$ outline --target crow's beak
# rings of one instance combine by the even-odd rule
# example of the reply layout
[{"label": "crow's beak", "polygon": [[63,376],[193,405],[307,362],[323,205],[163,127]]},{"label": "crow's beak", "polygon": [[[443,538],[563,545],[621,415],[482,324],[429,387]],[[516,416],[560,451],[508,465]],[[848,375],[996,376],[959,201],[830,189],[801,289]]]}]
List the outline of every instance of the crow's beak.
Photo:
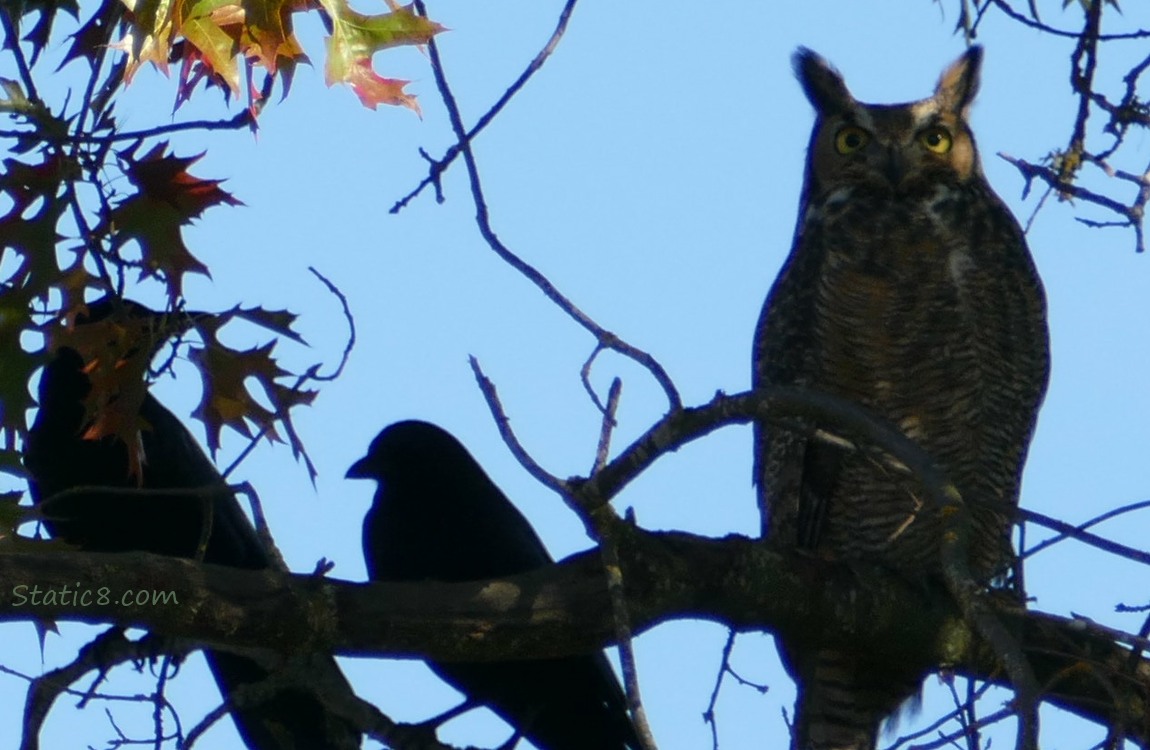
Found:
[{"label": "crow's beak", "polygon": [[345,478],[352,479],[363,479],[372,478],[373,474],[366,456],[353,464],[346,472]]}]

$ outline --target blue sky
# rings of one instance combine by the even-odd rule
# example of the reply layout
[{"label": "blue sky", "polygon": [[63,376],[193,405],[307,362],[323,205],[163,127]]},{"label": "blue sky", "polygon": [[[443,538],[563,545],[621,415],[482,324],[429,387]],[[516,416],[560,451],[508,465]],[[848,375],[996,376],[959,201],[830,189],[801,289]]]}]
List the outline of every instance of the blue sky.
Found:
[{"label": "blue sky", "polygon": [[[578,379],[593,340],[487,249],[478,234],[461,163],[446,174],[442,206],[426,194],[396,217],[386,211],[427,173],[417,148],[440,155],[452,141],[426,58],[411,48],[380,54],[376,66],[386,75],[412,79],[424,119],[400,109],[364,110],[349,89],[323,86],[322,29],[314,18],[299,18],[299,33],[318,67],[300,69],[289,99],[265,109],[259,135],[220,132],[172,137],[178,155],[208,151],[192,173],[220,179],[246,207],[211,209],[188,234],[188,245],[214,274],[185,284],[190,308],[219,310],[239,302],[294,310],[309,349],[285,342],[277,351],[293,367],[337,362],[347,335],[338,304],[306,270],[313,264],[345,292],[356,317],[358,341],[342,379],[327,385],[296,423],[321,474],[315,489],[282,445],[256,451],[233,476],[258,488],[275,537],[293,570],[309,571],[321,556],[336,562],[335,578],[364,579],[359,529],[374,487],[341,478],[382,426],[407,417],[435,421],[457,435],[534,524],[556,558],[588,547],[581,525],[554,495],[533,481],[504,448],[466,360],[474,354],[494,380],[522,443],[544,467],[561,476],[585,473],[592,463],[600,422]],[[705,4],[581,3],[562,44],[540,73],[475,144],[496,232],[597,321],[660,359],[690,404],[750,386],[750,340],[761,303],[790,246],[812,112],[791,74],[789,56],[800,43],[819,51],[844,72],[852,92],[863,101],[896,102],[928,96],[941,70],[964,49],[951,12],[925,0],[787,3],[782,13],[771,4],[717,0]],[[1146,497],[1148,425],[1145,268],[1129,232],[1090,230],[1073,221],[1076,209],[1093,218],[1110,218],[1050,199],[1028,237],[1049,298],[1054,372],[1022,488],[1024,506],[1073,522]],[[990,13],[979,38],[988,50],[973,120],[989,180],[1022,221],[1031,215],[1039,192],[1022,201],[1022,179],[996,152],[1035,160],[1067,142],[1075,104],[1066,94],[1071,40],[1052,40]],[[618,511],[633,507],[642,527],[716,535],[756,531],[749,428],[727,428],[662,460],[614,501]],[[551,33],[561,3],[479,3],[439,0],[429,10],[451,31],[439,37],[446,70],[468,123],[500,95]],[[710,748],[710,729],[703,721],[726,632],[715,624],[681,621],[660,626],[636,639],[643,696],[659,747],[670,750]],[[1139,616],[1113,614],[1116,602],[1138,604],[1144,571],[1080,546],[1062,544],[1035,557],[1026,570],[1036,608],[1061,614],[1076,612],[1126,630],[1138,629]],[[765,634],[741,635],[732,663],[742,676],[771,686],[765,696],[726,680],[717,709],[722,749],[783,747],[793,691]],[[455,704],[457,696],[416,661],[344,659],[359,692],[397,720],[419,721]],[[644,431],[666,408],[659,390],[647,374],[617,356],[601,356],[592,379],[602,394],[616,374],[624,381],[616,450]],[[46,748],[75,748],[114,735],[101,705],[78,712],[62,700],[42,737]],[[118,105],[122,126],[136,129],[167,120],[173,81],[143,70]],[[218,702],[214,684],[197,656],[170,689],[186,729]],[[1105,733],[1050,708],[1043,713],[1044,747],[1090,747]],[[459,744],[498,745],[508,730],[489,715],[477,711],[446,726],[440,737]],[[43,668],[31,625],[3,626],[3,664],[33,674]],[[188,415],[199,398],[199,378],[187,364],[155,390],[177,413]],[[25,684],[0,673],[0,745],[14,746]],[[65,664],[95,628],[66,624],[45,645],[44,668]],[[1150,520],[1134,515],[1097,529],[1120,542],[1144,547]],[[109,705],[121,727],[146,735],[152,725],[148,706]],[[1081,25],[1079,6],[1043,3],[1045,20],[1070,30]],[[120,668],[103,691],[144,691],[149,681]],[[230,723],[220,723],[201,746],[227,750],[240,746]],[[922,719],[947,707],[946,688],[930,677]],[[175,119],[227,114],[211,94]],[[1144,171],[1148,144],[1135,134],[1127,170]],[[1148,10],[1125,2],[1123,24],[1149,26]],[[220,463],[227,465],[245,443],[226,435]],[[156,300],[156,288],[143,286],[136,297]],[[1008,725],[995,744],[1012,742]]]}]

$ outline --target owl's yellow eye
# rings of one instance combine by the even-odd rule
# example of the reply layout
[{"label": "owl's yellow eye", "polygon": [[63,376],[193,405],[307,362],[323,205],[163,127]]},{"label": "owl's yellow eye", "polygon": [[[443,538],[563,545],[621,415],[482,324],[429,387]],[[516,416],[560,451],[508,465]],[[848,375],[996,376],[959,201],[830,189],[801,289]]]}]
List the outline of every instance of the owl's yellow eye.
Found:
[{"label": "owl's yellow eye", "polygon": [[844,155],[850,154],[858,151],[867,145],[871,137],[868,132],[856,126],[846,126],[838,131],[835,137],[835,146],[838,153]]},{"label": "owl's yellow eye", "polygon": [[920,143],[928,150],[937,154],[945,154],[949,152],[952,146],[953,142],[952,136],[948,130],[940,126],[935,126],[922,131],[919,136]]}]

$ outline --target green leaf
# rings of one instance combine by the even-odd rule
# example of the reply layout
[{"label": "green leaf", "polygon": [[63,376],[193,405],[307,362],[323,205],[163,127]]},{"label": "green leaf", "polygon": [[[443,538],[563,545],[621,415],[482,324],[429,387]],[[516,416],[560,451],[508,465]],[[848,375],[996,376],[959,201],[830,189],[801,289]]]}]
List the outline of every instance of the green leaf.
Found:
[{"label": "green leaf", "polygon": [[425,44],[436,34],[446,30],[440,25],[416,14],[410,6],[394,6],[392,12],[374,15],[364,15],[350,8],[346,0],[319,0],[332,19],[332,34],[327,41],[328,57],[324,75],[329,86],[339,81],[350,84],[365,106],[373,108],[382,103],[406,106],[418,112],[418,107],[413,96],[406,94],[402,89],[408,82],[379,76],[372,67],[372,56],[375,52],[395,46]]}]

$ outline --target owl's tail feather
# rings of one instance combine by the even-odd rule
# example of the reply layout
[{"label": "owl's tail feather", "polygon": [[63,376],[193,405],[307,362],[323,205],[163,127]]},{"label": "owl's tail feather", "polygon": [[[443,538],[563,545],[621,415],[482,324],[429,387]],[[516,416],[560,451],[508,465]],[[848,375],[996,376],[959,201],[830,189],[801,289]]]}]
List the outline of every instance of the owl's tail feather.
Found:
[{"label": "owl's tail feather", "polygon": [[799,671],[792,750],[875,750],[880,725],[899,710],[901,703],[918,696],[923,676],[918,669],[910,673],[898,666],[841,652],[820,650]]}]

